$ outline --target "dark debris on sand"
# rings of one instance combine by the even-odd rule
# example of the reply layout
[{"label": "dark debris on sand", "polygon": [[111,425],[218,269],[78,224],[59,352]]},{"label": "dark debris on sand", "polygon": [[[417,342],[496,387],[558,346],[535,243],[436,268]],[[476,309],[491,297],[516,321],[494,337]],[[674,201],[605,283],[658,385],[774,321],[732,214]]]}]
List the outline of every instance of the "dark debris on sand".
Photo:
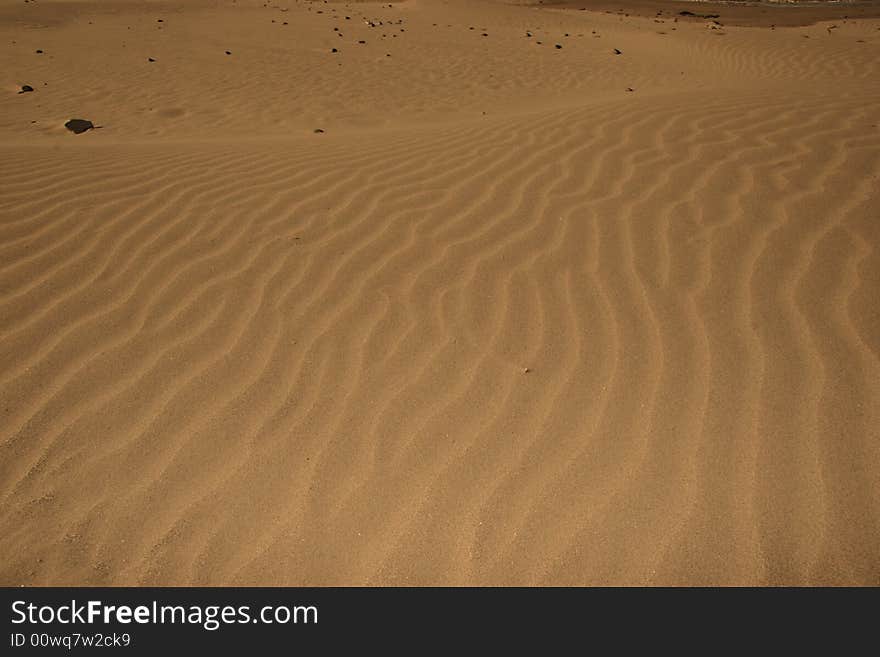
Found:
[{"label": "dark debris on sand", "polygon": [[94,125],[91,121],[83,119],[71,119],[64,124],[64,127],[75,134],[81,134],[96,127]]}]

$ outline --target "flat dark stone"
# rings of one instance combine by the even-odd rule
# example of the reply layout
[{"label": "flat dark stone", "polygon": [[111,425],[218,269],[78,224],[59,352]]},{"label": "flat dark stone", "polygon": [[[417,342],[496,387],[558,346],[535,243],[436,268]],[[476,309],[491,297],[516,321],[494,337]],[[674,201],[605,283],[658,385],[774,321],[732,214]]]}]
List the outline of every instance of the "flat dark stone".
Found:
[{"label": "flat dark stone", "polygon": [[94,128],[94,125],[91,121],[82,119],[71,119],[64,124],[66,128],[76,134],[80,134]]},{"label": "flat dark stone", "polygon": [[22,84],[21,89],[18,93],[20,94],[34,91],[33,87],[29,85],[23,85]]}]

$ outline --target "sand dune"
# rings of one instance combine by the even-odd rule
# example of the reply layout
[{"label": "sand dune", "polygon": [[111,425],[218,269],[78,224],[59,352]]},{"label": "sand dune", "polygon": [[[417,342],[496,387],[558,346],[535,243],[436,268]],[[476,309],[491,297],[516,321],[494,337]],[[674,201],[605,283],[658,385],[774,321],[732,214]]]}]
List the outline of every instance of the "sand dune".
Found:
[{"label": "sand dune", "polygon": [[[410,0],[402,3],[236,2],[48,2],[0,4],[4,77],[0,116],[0,584],[88,584],[445,584],[880,584],[880,19],[841,20],[775,30],[682,20],[479,1]],[[74,136],[63,124],[75,116],[102,128]]]}]

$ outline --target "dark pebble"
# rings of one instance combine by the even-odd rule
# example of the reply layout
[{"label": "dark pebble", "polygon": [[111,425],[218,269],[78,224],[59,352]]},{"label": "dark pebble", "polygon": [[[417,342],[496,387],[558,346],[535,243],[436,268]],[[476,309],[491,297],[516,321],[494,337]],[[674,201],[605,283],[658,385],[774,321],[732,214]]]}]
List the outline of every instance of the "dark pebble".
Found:
[{"label": "dark pebble", "polygon": [[64,127],[76,134],[80,134],[94,128],[92,121],[81,119],[71,119],[64,124]]},{"label": "dark pebble", "polygon": [[21,85],[21,90],[17,93],[21,94],[34,91],[33,87],[29,85]]}]

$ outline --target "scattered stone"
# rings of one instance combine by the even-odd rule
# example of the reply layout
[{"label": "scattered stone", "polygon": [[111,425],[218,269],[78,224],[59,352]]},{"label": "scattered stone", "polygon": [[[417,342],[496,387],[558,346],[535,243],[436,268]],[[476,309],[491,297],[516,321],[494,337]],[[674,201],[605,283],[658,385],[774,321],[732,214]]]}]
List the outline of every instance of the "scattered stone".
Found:
[{"label": "scattered stone", "polygon": [[38,49],[34,52],[36,52],[36,54],[43,54],[44,51],[42,49]]},{"label": "scattered stone", "polygon": [[563,46],[560,44],[556,44],[555,47],[557,49],[562,49]]},{"label": "scattered stone", "polygon": [[148,61],[150,62],[154,62],[157,60],[151,57],[148,57]]},{"label": "scattered stone", "polygon": [[96,127],[94,125],[91,121],[82,119],[71,119],[64,124],[63,126],[75,134],[81,134]]},{"label": "scattered stone", "polygon": [[337,53],[339,52],[337,48],[332,48],[331,51],[331,53]]},{"label": "scattered stone", "polygon": [[230,55],[232,54],[231,51],[226,50],[225,53],[226,55]]},{"label": "scattered stone", "polygon": [[313,132],[317,134],[321,134],[325,132],[323,129],[318,128],[313,130]]},{"label": "scattered stone", "polygon": [[21,90],[17,93],[21,94],[31,92],[35,91],[33,87],[29,85],[21,85]]},{"label": "scattered stone", "polygon": [[612,51],[617,55],[621,55],[622,53],[623,52],[616,48]]}]

